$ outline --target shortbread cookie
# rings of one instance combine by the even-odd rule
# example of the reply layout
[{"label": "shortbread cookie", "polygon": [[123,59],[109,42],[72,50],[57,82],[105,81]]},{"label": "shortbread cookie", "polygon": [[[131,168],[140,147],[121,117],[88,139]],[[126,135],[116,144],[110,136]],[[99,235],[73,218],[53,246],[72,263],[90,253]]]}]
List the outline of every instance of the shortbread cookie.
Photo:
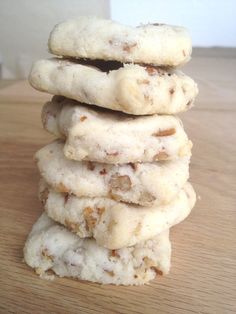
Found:
[{"label": "shortbread cookie", "polygon": [[64,225],[81,237],[94,237],[99,245],[103,246],[110,249],[118,249],[124,247],[130,246],[153,237],[185,219],[189,214],[195,202],[195,194],[191,185],[187,183],[177,196],[171,203],[160,206],[154,205],[151,207],[145,207],[118,202],[107,198],[79,198],[67,193],[60,193],[56,192],[47,185],[45,181],[41,181],[39,196],[49,217],[58,222]]},{"label": "shortbread cookie", "polygon": [[46,272],[51,270],[61,277],[70,277],[104,284],[127,285],[141,285],[155,278],[157,274],[167,274],[170,268],[171,246],[169,239],[169,229],[152,239],[141,243],[135,246],[118,250],[109,250],[97,245],[93,239],[82,239],[70,232],[65,228],[52,220],[44,213],[38,220],[33,227],[29,235],[24,248],[24,261],[31,267],[42,277],[49,277]]},{"label": "shortbread cookie", "polygon": [[189,178],[189,166],[190,156],[183,157],[173,161],[168,161],[148,163],[135,163],[116,165],[83,161],[80,162],[67,159],[63,153],[63,149],[64,143],[59,140],[57,140],[52,143],[42,148],[36,153],[35,157],[41,175],[52,188],[59,192],[64,192],[75,195],[79,197],[104,197],[126,202],[139,204],[145,206],[150,206],[155,200],[155,204],[164,204],[169,202],[178,194],[180,190]]},{"label": "shortbread cookie", "polygon": [[128,62],[152,64],[160,66],[177,66],[185,63],[189,61],[192,49],[190,36],[185,28],[181,27],[162,24],[157,23],[153,24],[141,25],[135,28],[112,21],[89,16],[84,16],[76,19],[72,19],[56,25],[50,35],[49,42],[49,49],[51,53],[61,56],[69,56],[77,58],[99,59],[108,60],[116,60],[124,63]]},{"label": "shortbread cookie", "polygon": [[67,158],[75,160],[87,160],[105,163],[153,162],[159,160],[172,160],[190,154],[192,143],[188,139],[181,122],[177,117],[165,115],[141,116],[133,116],[117,112],[113,112],[106,110],[101,110],[96,108],[92,109],[77,102],[57,96],[44,106],[42,114],[42,119],[45,129],[57,136],[66,138],[64,149],[64,153]]},{"label": "shortbread cookie", "polygon": [[190,108],[198,91],[197,86],[193,80],[179,71],[157,69],[153,67],[147,67],[131,64],[106,73],[95,67],[64,60],[56,59],[37,61],[32,68],[29,80],[32,86],[38,90],[48,92],[52,94],[61,95],[87,104],[91,104],[136,115],[153,114],[175,114]]}]

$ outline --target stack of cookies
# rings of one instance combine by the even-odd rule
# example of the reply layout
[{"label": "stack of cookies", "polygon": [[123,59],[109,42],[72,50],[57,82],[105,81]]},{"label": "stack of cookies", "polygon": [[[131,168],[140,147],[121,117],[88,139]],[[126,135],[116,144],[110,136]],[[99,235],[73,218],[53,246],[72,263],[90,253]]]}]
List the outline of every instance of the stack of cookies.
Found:
[{"label": "stack of cookies", "polygon": [[171,246],[169,238],[169,228],[187,218],[195,203],[195,193],[188,179],[192,143],[188,138],[179,119],[174,115],[190,108],[197,94],[197,86],[193,80],[174,68],[187,62],[191,54],[191,39],[184,28],[160,24],[148,24],[136,28],[125,26],[115,22],[91,17],[83,17],[58,24],[49,35],[49,51],[58,57],[34,63],[30,76],[30,82],[34,88],[55,95],[50,102],[46,103],[42,112],[42,121],[45,129],[55,135],[57,139],[36,153],[37,164],[42,178],[40,182],[39,193],[45,212],[34,225],[25,245],[24,252],[25,261],[41,276],[46,276],[49,269],[60,276],[68,276],[93,282],[132,285],[144,284],[159,274],[167,274],[170,268]]}]

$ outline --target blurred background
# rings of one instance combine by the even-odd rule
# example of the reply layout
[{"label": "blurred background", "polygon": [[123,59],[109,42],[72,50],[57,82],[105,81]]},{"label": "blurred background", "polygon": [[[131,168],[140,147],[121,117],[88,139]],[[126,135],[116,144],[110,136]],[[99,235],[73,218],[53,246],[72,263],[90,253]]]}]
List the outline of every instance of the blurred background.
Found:
[{"label": "blurred background", "polygon": [[[23,0],[19,1],[15,0],[0,0],[0,78],[9,79],[17,79],[26,78],[29,72],[32,62],[40,58],[49,57],[47,50],[47,42],[49,33],[55,24],[66,19],[82,15],[95,15],[106,18],[110,18],[128,25],[136,26],[142,23],[154,22],[167,23],[186,26],[190,31],[192,38],[194,47],[201,47],[195,50],[195,54],[201,54],[204,47],[236,47],[236,20],[235,16],[236,8],[236,0],[178,0],[109,0]],[[213,54],[230,54],[235,57],[235,49],[213,49]],[[212,52],[209,48],[207,54]]]}]

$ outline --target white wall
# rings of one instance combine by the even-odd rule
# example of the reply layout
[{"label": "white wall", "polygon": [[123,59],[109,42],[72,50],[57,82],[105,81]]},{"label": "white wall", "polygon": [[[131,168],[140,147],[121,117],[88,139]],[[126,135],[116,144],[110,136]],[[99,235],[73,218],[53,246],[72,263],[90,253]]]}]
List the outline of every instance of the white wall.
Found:
[{"label": "white wall", "polygon": [[27,77],[30,68],[33,61],[40,58],[48,57],[47,50],[47,41],[49,33],[54,25],[59,22],[66,19],[81,15],[95,15],[105,17],[111,15],[112,19],[131,25],[137,25],[141,23],[154,22],[161,22],[186,26],[190,30],[193,40],[193,45],[198,46],[232,46],[236,47],[236,0],[152,0],[39,0],[0,0],[0,60],[3,64],[3,78],[20,78]]},{"label": "white wall", "polygon": [[154,0],[111,0],[111,17],[112,19],[126,24],[135,26],[141,23],[156,22],[187,26],[190,31],[193,41],[193,45],[206,47],[213,46],[217,46],[236,47],[236,0]]},{"label": "white wall", "polygon": [[27,77],[31,65],[34,60],[48,56],[47,51],[47,42],[49,33],[55,24],[66,19],[81,15],[93,15],[109,17],[109,0],[0,0],[0,58],[3,64],[2,73],[4,78],[18,78]]}]

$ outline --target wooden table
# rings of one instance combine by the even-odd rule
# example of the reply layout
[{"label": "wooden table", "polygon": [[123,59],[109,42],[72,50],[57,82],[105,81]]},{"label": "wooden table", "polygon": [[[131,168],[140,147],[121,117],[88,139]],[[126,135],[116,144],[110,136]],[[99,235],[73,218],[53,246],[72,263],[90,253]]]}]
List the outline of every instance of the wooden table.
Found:
[{"label": "wooden table", "polygon": [[188,133],[194,144],[191,172],[191,179],[199,196],[197,204],[190,217],[184,222],[170,230],[173,247],[172,268],[169,276],[160,277],[149,285],[141,287],[125,287],[105,286],[68,279],[56,279],[52,282],[39,279],[31,269],[22,262],[22,249],[27,235],[42,209],[37,198],[37,186],[39,175],[32,159],[34,153],[42,146],[50,141],[51,137],[43,131],[40,121],[40,111],[43,103],[50,96],[33,91],[24,81],[0,83],[0,189],[1,193],[0,204],[1,215],[0,224],[0,283],[0,313],[7,313],[178,313],[236,313],[236,204],[235,200],[236,184],[236,135],[235,131],[236,109],[236,60],[233,56],[225,58],[224,57],[195,57],[185,70],[197,80],[201,91],[194,109],[181,115]]}]

